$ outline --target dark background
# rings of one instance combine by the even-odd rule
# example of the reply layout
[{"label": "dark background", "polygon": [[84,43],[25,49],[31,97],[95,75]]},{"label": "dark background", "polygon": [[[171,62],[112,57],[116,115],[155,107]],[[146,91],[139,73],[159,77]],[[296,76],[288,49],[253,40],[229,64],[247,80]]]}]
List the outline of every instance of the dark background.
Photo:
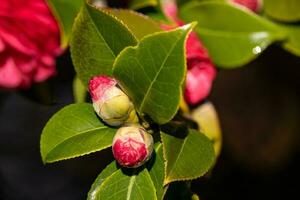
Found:
[{"label": "dark background", "polygon": [[[290,199],[298,197],[300,160],[299,155],[300,102],[299,85],[300,59],[285,52],[275,45],[269,48],[256,60],[243,68],[232,70],[221,70],[214,84],[212,93],[209,98],[215,105],[219,113],[224,139],[222,152],[215,167],[209,176],[193,181],[192,190],[200,195],[201,200],[226,199]],[[74,73],[67,53],[58,60],[58,75],[46,84],[36,85],[29,91],[18,92],[0,92],[0,200],[7,200],[81,200],[85,199],[90,186],[103,167],[111,161],[111,154],[109,150],[93,154],[76,159],[51,164],[43,165],[39,154],[39,141],[42,128],[50,117],[58,110],[64,106],[73,102],[72,89],[72,80]],[[39,91],[43,91],[43,95],[37,95]],[[45,92],[45,88],[49,89],[49,93]]]}]

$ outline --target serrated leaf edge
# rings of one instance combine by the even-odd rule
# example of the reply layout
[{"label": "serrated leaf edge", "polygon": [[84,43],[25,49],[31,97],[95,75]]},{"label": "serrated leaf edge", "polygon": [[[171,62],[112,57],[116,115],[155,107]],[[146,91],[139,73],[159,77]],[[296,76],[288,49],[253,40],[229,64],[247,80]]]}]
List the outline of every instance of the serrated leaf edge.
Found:
[{"label": "serrated leaf edge", "polygon": [[[86,9],[87,14],[88,12],[88,17],[92,19],[88,10],[90,7],[90,9],[94,9],[110,17],[115,20],[116,24],[117,23],[127,31],[129,32],[131,36],[135,41],[137,44],[138,40],[131,30],[130,30],[126,24],[115,16],[111,14],[107,11],[104,9],[97,7],[96,6],[91,4],[91,3],[87,1],[85,2],[84,2],[81,8],[75,18],[73,24],[71,32],[73,33],[76,26],[74,26],[79,20],[80,15],[83,9]],[[112,50],[105,39],[103,37],[101,34],[99,34],[100,36],[103,40],[105,44],[111,52],[112,54],[115,58],[115,60],[117,56]],[[70,54],[72,62],[73,62],[74,58],[72,53],[73,49],[71,44],[70,47],[71,54]],[[97,26],[96,25],[93,20],[91,20],[93,25],[97,32],[98,32]],[[73,35],[72,33],[69,40],[72,41],[73,39]],[[82,78],[78,76],[80,79],[81,80],[84,82]],[[76,69],[75,67],[75,71],[77,71]],[[111,68],[111,72],[112,74],[112,70]],[[73,64],[74,66],[74,63]]]},{"label": "serrated leaf edge", "polygon": [[[116,161],[114,160],[110,163],[103,169],[102,170],[97,176],[93,183],[92,184],[89,191],[87,195],[87,200],[96,200],[95,194],[99,191],[101,185],[104,181],[107,178],[114,173],[120,169],[118,166]],[[101,181],[100,185],[95,183],[98,183],[98,179],[100,179],[101,174],[106,170],[107,170],[108,167],[112,167],[109,165],[113,165],[111,164],[116,165],[117,169],[108,176],[104,177],[106,178],[101,177],[102,181]],[[92,190],[93,189],[95,190]]]},{"label": "serrated leaf edge", "polygon": [[[160,200],[163,200],[166,193],[168,189],[169,185],[163,185],[164,189],[163,187],[163,192],[162,199]],[[160,144],[156,146],[158,147],[155,148],[156,152],[161,148],[163,149],[163,144],[162,143],[158,143]],[[164,158],[164,154],[163,152],[163,156]],[[164,165],[165,167],[165,164]]]},{"label": "serrated leaf edge", "polygon": [[[47,160],[47,155],[45,159],[43,159],[43,163],[45,164],[48,163],[52,163],[56,162],[70,159],[79,157],[91,154],[96,152],[101,151],[108,148],[112,146],[113,145],[109,145],[107,146],[103,146],[102,148],[87,152],[87,153],[73,155],[71,156],[67,156],[63,158],[59,159]],[[47,154],[48,156],[50,152],[51,154],[51,151],[55,150],[53,149]],[[59,145],[56,146],[58,146],[62,144],[61,142]]]},{"label": "serrated leaf edge", "polygon": [[116,16],[109,12],[112,10],[115,11],[127,12],[133,15],[138,16],[146,20],[152,24],[156,26],[157,26],[158,29],[162,30],[159,26],[159,24],[148,16],[141,13],[137,12],[133,10],[130,10],[122,8],[102,8],[102,10],[107,11],[110,15],[114,16],[118,20],[131,31],[132,34],[134,35],[130,29],[126,24],[126,23],[122,22],[124,21],[120,19]]},{"label": "serrated leaf edge", "polygon": [[[165,186],[173,182],[180,181],[194,180],[201,177],[205,174],[211,169],[209,168],[206,170],[201,174],[196,176],[192,176],[188,178],[180,178],[174,179],[174,178],[172,179],[167,177],[167,166],[168,162],[166,158],[166,152],[163,140],[163,137],[161,137],[163,149],[163,155],[165,162],[164,168],[165,172],[165,176],[164,185]],[[216,157],[214,157],[214,161],[213,161],[215,164]],[[202,134],[202,133],[198,131],[198,132]],[[162,133],[161,131],[160,135]],[[213,166],[212,164],[211,168]],[[204,134],[203,135],[206,137]],[[166,132],[165,134],[167,134]]]},{"label": "serrated leaf edge", "polygon": [[85,5],[89,6],[89,7],[99,11],[107,15],[116,20],[117,23],[124,27],[127,31],[131,33],[131,37],[132,35],[133,37],[136,41],[137,43],[138,39],[136,37],[124,22],[109,12],[109,9],[105,8],[100,8],[88,2],[86,2]]},{"label": "serrated leaf edge", "polygon": [[156,3],[152,2],[148,3],[139,3],[134,5],[130,5],[130,8],[134,10],[137,10],[145,7],[150,6],[154,7],[158,5],[158,2],[157,2],[158,0],[156,2]]}]

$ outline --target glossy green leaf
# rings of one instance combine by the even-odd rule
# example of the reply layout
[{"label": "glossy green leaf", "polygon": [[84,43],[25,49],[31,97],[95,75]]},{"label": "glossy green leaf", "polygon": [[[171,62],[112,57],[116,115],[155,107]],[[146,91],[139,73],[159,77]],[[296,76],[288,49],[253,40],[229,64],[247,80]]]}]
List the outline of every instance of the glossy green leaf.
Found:
[{"label": "glossy green leaf", "polygon": [[140,40],[145,36],[149,34],[151,34],[155,32],[161,31],[160,27],[159,27],[158,23],[157,23],[145,15],[135,12],[131,10],[119,9],[109,9],[108,12],[116,17],[126,25],[135,36],[138,40]]},{"label": "glossy green leaf", "polygon": [[64,49],[68,44],[71,33],[73,23],[76,16],[79,11],[79,10],[83,3],[83,0],[49,0],[46,2],[48,2],[59,24],[61,33],[61,45]]},{"label": "glossy green leaf", "polygon": [[86,87],[82,82],[77,76],[75,76],[73,82],[73,94],[75,103],[81,103],[85,102],[85,101],[87,94],[87,89]]},{"label": "glossy green leaf", "polygon": [[124,172],[120,169],[104,180],[100,187],[99,194],[97,200],[136,200],[158,200],[155,193],[155,189],[149,173],[145,167],[142,171],[138,172],[134,172],[132,173],[128,171]]},{"label": "glossy green leaf", "polygon": [[164,176],[165,178],[164,171],[164,165],[163,150],[162,145],[161,143],[157,143],[156,145],[155,143],[155,152],[151,160],[147,163],[147,167],[150,175],[155,187],[156,191],[157,199],[159,200],[163,200],[168,186],[165,186],[164,188]]},{"label": "glossy green leaf", "polygon": [[251,61],[269,45],[273,42],[279,40],[281,40],[286,36],[279,27],[267,20],[245,9],[239,8],[226,3],[210,1],[206,2],[192,2],[187,4],[181,9],[180,14],[183,20],[187,22],[194,21],[194,20],[198,21],[198,26],[196,27],[196,31],[207,49],[214,63],[221,67],[230,68],[239,67]]},{"label": "glossy green leaf", "polygon": [[101,150],[111,146],[113,137],[116,130],[104,125],[96,115],[91,104],[85,103],[81,103],[79,104],[73,104],[65,107],[55,114],[47,123],[43,130],[41,138],[41,153],[43,162],[48,163],[80,156]]},{"label": "glossy green leaf", "polygon": [[300,25],[281,24],[280,24],[279,25],[286,31],[287,35],[287,40],[286,40],[281,44],[283,44],[283,48],[293,54],[297,56],[300,56]]},{"label": "glossy green leaf", "polygon": [[214,163],[215,159],[215,155],[214,151],[213,144],[205,135],[200,133],[196,130],[190,129],[186,135],[184,133],[168,134],[161,132],[161,137],[163,145],[164,156],[166,163],[165,172],[165,176],[164,185],[174,181],[187,180],[198,178],[204,175],[210,168]]},{"label": "glossy green leaf", "polygon": [[117,58],[114,64],[113,74],[117,79],[120,85],[131,98],[135,106],[139,113],[147,113],[155,122],[162,124],[167,122],[172,119],[177,112],[181,93],[181,86],[183,82],[186,70],[185,61],[185,50],[184,46],[186,37],[191,30],[193,25],[189,24],[168,32],[161,32],[150,35],[141,40],[138,46],[134,47],[128,47],[121,52]]},{"label": "glossy green leaf", "polygon": [[293,22],[300,21],[300,1],[298,0],[265,0],[263,1],[264,11],[267,16],[268,16],[280,21],[287,22]]},{"label": "glossy green leaf", "polygon": [[87,200],[95,200],[100,199],[100,192],[99,194],[101,184],[102,184],[105,179],[110,176],[119,169],[116,162],[114,161],[108,165],[98,176],[92,185],[90,190],[88,194]]},{"label": "glossy green leaf", "polygon": [[81,79],[85,85],[91,77],[101,74],[106,75],[112,75],[112,68],[115,58],[121,50],[130,45],[136,45],[137,41],[136,39],[126,26],[125,26],[115,17],[104,11],[105,10],[98,9],[88,4],[84,4],[75,21],[72,34],[70,46],[71,48],[71,55],[75,69],[80,79]]},{"label": "glossy green leaf", "polygon": [[129,5],[130,9],[138,10],[139,9],[151,6],[153,6],[153,7],[158,5],[158,1],[160,0],[130,0],[130,4]]}]

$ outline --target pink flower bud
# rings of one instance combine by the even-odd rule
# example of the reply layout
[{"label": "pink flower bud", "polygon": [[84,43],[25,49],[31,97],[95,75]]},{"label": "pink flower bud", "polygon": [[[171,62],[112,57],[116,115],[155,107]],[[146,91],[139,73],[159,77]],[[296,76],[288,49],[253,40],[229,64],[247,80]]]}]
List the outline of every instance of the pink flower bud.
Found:
[{"label": "pink flower bud", "polygon": [[207,50],[203,46],[196,34],[196,33],[192,32],[189,36],[186,43],[186,48],[187,66],[188,68],[186,80],[186,86],[184,94],[187,103],[192,104],[196,104],[205,99],[209,94],[211,90],[212,83],[215,78],[216,74],[216,69],[210,59]]},{"label": "pink flower bud", "polygon": [[253,11],[254,12],[258,13],[261,10],[262,6],[262,0],[228,0],[231,2],[245,7]]},{"label": "pink flower bud", "polygon": [[208,96],[211,90],[212,83],[216,75],[216,70],[212,63],[208,61],[205,62],[201,61],[195,61],[191,69],[189,69],[187,73],[186,83],[185,94],[184,92],[185,100],[190,104],[197,104]]},{"label": "pink flower bud", "polygon": [[[187,68],[188,68],[186,80],[186,84],[184,94],[185,99],[187,103],[193,105],[198,103],[205,99],[210,93],[212,84],[217,72],[211,60],[207,51],[203,45],[195,32],[191,32],[187,39],[186,44],[186,50]],[[161,27],[165,30],[169,30],[173,26],[163,25]],[[175,22],[179,25],[184,25],[184,22],[178,20]]]},{"label": "pink flower bud", "polygon": [[117,82],[115,79],[105,76],[97,76],[90,80],[89,85],[89,89],[92,99],[94,108],[96,112],[101,119],[108,124],[112,126],[118,126],[127,122],[138,122],[138,118],[135,111],[134,107],[132,103],[126,94],[117,86]]},{"label": "pink flower bud", "polygon": [[119,128],[114,137],[112,147],[113,154],[118,163],[122,166],[131,168],[135,168],[140,166],[146,162],[151,156],[153,149],[153,139],[151,135],[147,133],[145,129],[139,125],[131,125]]}]

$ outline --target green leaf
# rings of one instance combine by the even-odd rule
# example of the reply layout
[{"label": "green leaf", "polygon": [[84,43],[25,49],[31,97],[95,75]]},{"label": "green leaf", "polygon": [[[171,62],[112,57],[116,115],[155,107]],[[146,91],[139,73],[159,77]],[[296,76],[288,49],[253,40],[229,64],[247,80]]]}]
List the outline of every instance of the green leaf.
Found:
[{"label": "green leaf", "polygon": [[156,145],[155,143],[155,152],[151,160],[147,163],[147,167],[150,175],[155,187],[156,191],[157,199],[159,200],[163,200],[168,187],[169,186],[165,186],[164,188],[164,165],[163,150],[162,145],[161,143],[157,143]]},{"label": "green leaf", "polygon": [[239,8],[226,3],[210,1],[206,1],[204,2],[192,2],[185,5],[180,12],[182,19],[187,22],[194,21],[194,20],[198,21],[198,26],[196,27],[196,31],[200,37],[208,51],[214,63],[223,68],[230,68],[239,67],[251,61],[269,45],[273,42],[279,40],[281,40],[286,36],[279,27],[267,20],[245,9]]},{"label": "green leaf", "polygon": [[66,48],[68,45],[69,40],[71,33],[73,23],[76,16],[79,11],[79,10],[83,3],[83,0],[49,0],[47,1],[51,9],[59,24],[61,33],[61,44],[62,48]]},{"label": "green leaf", "polygon": [[283,48],[293,54],[297,56],[300,56],[300,25],[281,24],[279,24],[287,33],[288,37],[287,38],[282,44],[283,44]]},{"label": "green leaf", "polygon": [[160,27],[159,27],[158,23],[157,23],[145,15],[135,12],[131,10],[119,9],[108,9],[107,11],[125,24],[135,36],[138,40],[140,40],[145,36],[149,34],[151,34],[155,32],[161,31]]},{"label": "green leaf", "polygon": [[110,176],[119,169],[116,162],[114,161],[108,165],[98,176],[92,185],[92,186],[88,194],[87,200],[95,200],[100,199],[99,193],[101,184],[102,184],[105,179]]},{"label": "green leaf", "polygon": [[177,112],[181,93],[181,86],[183,82],[186,70],[185,61],[185,50],[184,46],[186,37],[194,25],[189,24],[168,32],[161,32],[150,35],[141,40],[138,46],[134,47],[128,47],[119,54],[114,64],[113,73],[121,86],[130,97],[139,113],[146,113],[157,123],[162,124],[167,122],[172,119]]},{"label": "green leaf", "polygon": [[195,130],[191,129],[186,134],[182,133],[168,134],[161,132],[161,137],[163,145],[164,157],[166,162],[165,173],[165,178],[164,183],[165,185],[174,181],[189,180],[201,177],[207,172],[214,163],[215,159],[215,155],[213,145],[211,141],[203,134]]},{"label": "green leaf", "polygon": [[86,97],[87,95],[87,91],[86,87],[82,82],[77,76],[75,76],[73,82],[73,91],[74,99],[75,103],[81,103],[85,102]]},{"label": "green leaf", "polygon": [[155,193],[155,189],[149,173],[145,167],[143,170],[138,173],[130,172],[126,171],[125,173],[120,169],[114,173],[105,180],[100,187],[99,196],[95,199],[102,200],[126,200],[124,199],[131,200],[158,200]]},{"label": "green leaf", "polygon": [[129,5],[130,9],[137,10],[143,8],[152,6],[153,7],[157,6],[158,4],[158,0],[130,0],[130,4]]},{"label": "green leaf", "polygon": [[80,156],[101,150],[111,146],[113,137],[116,130],[104,125],[96,115],[91,104],[85,103],[81,103],[79,104],[73,104],[65,107],[55,114],[47,123],[43,130],[41,138],[41,153],[43,162],[48,163]]},{"label": "green leaf", "polygon": [[94,7],[86,3],[82,8],[77,17],[74,24],[70,45],[72,58],[75,69],[79,77],[85,85],[89,81],[91,77],[101,74],[104,75],[112,75],[112,68],[115,58],[121,50],[130,45],[136,45],[137,41],[136,39],[126,26],[125,26],[116,18],[103,10]]},{"label": "green leaf", "polygon": [[264,3],[264,11],[266,15],[280,21],[285,22],[295,22],[300,21],[300,1],[298,0],[264,0],[263,5]]}]

